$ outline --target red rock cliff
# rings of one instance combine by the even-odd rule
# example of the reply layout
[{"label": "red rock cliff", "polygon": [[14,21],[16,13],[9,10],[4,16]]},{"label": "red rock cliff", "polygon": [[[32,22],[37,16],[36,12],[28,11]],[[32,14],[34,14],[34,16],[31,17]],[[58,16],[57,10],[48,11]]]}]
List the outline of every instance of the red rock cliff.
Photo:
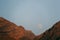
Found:
[{"label": "red rock cliff", "polygon": [[[29,38],[30,36],[33,37],[30,34],[26,32],[26,30],[23,28],[23,26],[17,26],[17,25],[1,17],[0,17],[0,40],[21,40],[20,38],[24,38],[25,37],[26,39],[28,39],[26,33],[31,36],[30,36],[28,36]],[[32,39],[34,39],[32,38]],[[33,34],[32,34],[33,35]]]}]

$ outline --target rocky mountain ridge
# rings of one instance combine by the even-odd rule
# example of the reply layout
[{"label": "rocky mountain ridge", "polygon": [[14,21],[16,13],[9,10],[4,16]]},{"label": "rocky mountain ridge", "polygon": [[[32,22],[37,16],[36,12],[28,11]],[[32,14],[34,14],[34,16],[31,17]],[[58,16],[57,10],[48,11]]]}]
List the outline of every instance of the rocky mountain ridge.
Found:
[{"label": "rocky mountain ridge", "polygon": [[[20,40],[22,38],[26,37],[27,38],[28,36],[28,39],[33,40],[33,39],[35,36],[32,32],[32,31],[25,30],[23,27],[24,26],[18,26],[15,24],[1,17],[0,18],[0,39],[3,40]],[[27,34],[28,34],[28,35],[27,36]],[[31,37],[31,35],[32,35],[32,36]]]},{"label": "rocky mountain ridge", "polygon": [[60,40],[60,21],[53,25],[52,28],[49,29],[40,35],[37,35],[37,36],[30,30],[23,29],[25,28],[22,26],[18,26],[12,22],[9,21],[1,17],[0,18],[0,40]]},{"label": "rocky mountain ridge", "polygon": [[60,40],[60,21],[58,22],[57,23],[53,25],[54,26],[43,33],[43,34],[36,36],[34,40]]}]

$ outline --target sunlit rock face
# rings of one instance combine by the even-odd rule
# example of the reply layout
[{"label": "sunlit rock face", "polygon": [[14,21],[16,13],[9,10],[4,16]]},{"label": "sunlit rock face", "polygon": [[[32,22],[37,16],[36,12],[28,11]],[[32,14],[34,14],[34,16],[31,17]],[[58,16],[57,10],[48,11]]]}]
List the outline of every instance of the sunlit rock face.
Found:
[{"label": "sunlit rock face", "polygon": [[54,26],[40,35],[37,35],[37,36],[30,30],[23,29],[25,28],[22,26],[18,26],[15,24],[1,17],[0,18],[0,40],[60,40],[60,21],[53,25]]},{"label": "sunlit rock face", "polygon": [[60,21],[58,22],[57,23],[53,25],[53,27],[46,31],[42,34],[35,37],[34,40],[60,40]]},{"label": "sunlit rock face", "polygon": [[33,40],[35,37],[34,33],[32,31],[28,30],[26,30],[25,35],[25,36],[31,40]]},{"label": "sunlit rock face", "polygon": [[1,17],[0,18],[0,40],[33,40],[35,36],[32,32],[24,29],[23,26],[18,26],[15,24]]}]

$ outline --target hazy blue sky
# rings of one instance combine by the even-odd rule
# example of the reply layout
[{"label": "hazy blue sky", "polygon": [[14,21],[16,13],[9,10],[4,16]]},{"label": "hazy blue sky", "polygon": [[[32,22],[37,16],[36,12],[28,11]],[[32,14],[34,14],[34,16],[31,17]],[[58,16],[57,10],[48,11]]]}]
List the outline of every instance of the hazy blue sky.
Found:
[{"label": "hazy blue sky", "polygon": [[13,22],[18,25],[23,25],[25,29],[27,29],[32,30],[35,34],[39,34],[50,28],[53,24],[60,20],[60,0],[0,0],[0,17],[3,17],[11,21],[12,22]]}]

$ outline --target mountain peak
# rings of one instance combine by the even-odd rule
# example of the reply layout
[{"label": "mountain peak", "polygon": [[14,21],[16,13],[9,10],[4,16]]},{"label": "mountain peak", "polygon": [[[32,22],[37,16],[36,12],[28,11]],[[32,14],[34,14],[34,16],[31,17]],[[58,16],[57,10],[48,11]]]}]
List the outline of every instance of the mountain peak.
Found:
[{"label": "mountain peak", "polygon": [[52,26],[59,27],[60,27],[60,21],[57,22],[57,23]]},{"label": "mountain peak", "polygon": [[[26,39],[31,39],[32,40],[35,37],[33,33],[29,32],[28,34],[27,30],[25,30],[23,26],[18,26],[15,24],[5,19],[3,17],[0,17],[0,40],[20,40],[21,38],[24,38],[25,39],[26,38]],[[27,33],[29,36],[27,36]],[[31,35],[33,35],[32,37]],[[30,34],[32,34],[30,35]],[[28,38],[29,37],[29,38]],[[32,38],[33,37],[33,38]]]},{"label": "mountain peak", "polygon": [[60,40],[60,21],[58,22],[52,26],[53,27],[49,29],[40,35],[36,36],[37,37],[33,40]]}]

